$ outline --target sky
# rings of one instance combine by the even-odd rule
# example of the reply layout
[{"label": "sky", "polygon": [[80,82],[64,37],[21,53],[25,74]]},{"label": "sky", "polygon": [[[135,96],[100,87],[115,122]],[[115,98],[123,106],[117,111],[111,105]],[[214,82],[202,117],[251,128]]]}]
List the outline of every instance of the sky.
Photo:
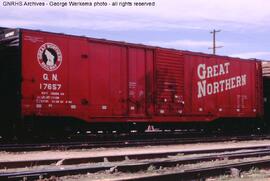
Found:
[{"label": "sky", "polygon": [[[217,46],[224,46],[218,49],[216,54],[244,58],[254,58],[266,60],[270,60],[270,0],[118,0],[118,2],[155,2],[155,6],[147,7],[124,7],[120,6],[114,7],[110,6],[96,7],[91,6],[83,7],[75,7],[47,6],[43,7],[29,6],[9,6],[5,4],[8,2],[19,2],[19,0],[11,1],[0,0],[0,27],[25,28],[41,30],[69,34],[80,35],[99,38],[158,46],[186,50],[208,53],[212,53],[211,49],[208,48],[212,46],[212,34],[209,33],[214,29],[221,30],[216,36]],[[64,2],[64,0],[26,0],[20,2],[38,2],[55,3]],[[72,0],[79,2],[103,2],[111,3],[116,1],[110,0]]]}]

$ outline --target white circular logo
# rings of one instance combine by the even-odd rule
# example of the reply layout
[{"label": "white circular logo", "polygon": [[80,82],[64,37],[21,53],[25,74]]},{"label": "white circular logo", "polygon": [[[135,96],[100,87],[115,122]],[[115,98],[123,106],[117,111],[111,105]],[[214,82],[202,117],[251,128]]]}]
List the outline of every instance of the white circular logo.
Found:
[{"label": "white circular logo", "polygon": [[62,54],[60,49],[59,48],[59,47],[52,43],[44,43],[39,49],[37,55],[37,59],[39,63],[42,68],[48,71],[53,71],[57,70],[60,66],[62,62]]}]

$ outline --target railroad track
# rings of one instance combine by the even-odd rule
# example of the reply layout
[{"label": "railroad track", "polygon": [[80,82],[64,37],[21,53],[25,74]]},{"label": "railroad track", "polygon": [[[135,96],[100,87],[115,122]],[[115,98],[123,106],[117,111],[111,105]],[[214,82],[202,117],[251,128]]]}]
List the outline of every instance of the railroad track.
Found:
[{"label": "railroad track", "polygon": [[109,148],[107,147],[124,147],[141,146],[168,145],[177,144],[200,143],[220,142],[229,141],[244,141],[257,140],[270,139],[269,135],[251,135],[247,136],[232,136],[212,137],[180,138],[182,137],[176,138],[170,138],[166,139],[162,138],[140,139],[136,140],[137,139],[130,140],[108,141],[84,141],[72,142],[50,143],[28,144],[0,144],[0,151],[16,152],[21,151],[36,151],[59,150],[82,149],[98,148],[103,147]]},{"label": "railroad track", "polygon": [[[148,176],[142,176],[130,178],[124,178],[119,180],[124,181],[155,181],[162,180],[160,181],[167,180],[189,180],[196,179],[203,180],[206,178],[225,174],[231,172],[231,168],[236,169],[243,171],[247,171],[255,167],[258,168],[269,168],[270,160],[270,159],[262,159],[264,160],[249,161],[237,163],[229,164],[224,164],[222,165],[205,167],[197,169],[190,169],[182,171],[172,173],[160,174]],[[117,181],[120,179],[111,179],[111,181]]]},{"label": "railroad track", "polygon": [[[263,157],[259,159],[248,161],[239,161],[235,163],[220,164],[212,166],[207,166],[194,169],[183,169],[170,173],[166,172],[161,174],[157,173],[153,175],[146,174],[134,177],[124,178],[118,178],[114,180],[163,180],[167,179],[171,180],[190,179],[206,177],[224,173],[232,168],[237,168],[243,170],[249,169],[255,166],[258,167],[269,166],[270,160],[270,145],[265,145],[263,146],[241,147],[218,149],[191,150],[185,151],[164,152],[156,153],[140,154],[120,155],[116,156],[96,157],[71,158],[63,159],[39,160],[12,162],[4,162],[0,163],[0,169],[4,170],[29,166],[33,166],[43,165],[42,168],[36,168],[29,171],[15,171],[0,173],[0,180],[19,180],[27,178],[28,179],[48,178],[52,176],[60,176],[101,172],[115,169],[119,172],[127,173],[147,170],[149,167],[160,168],[176,167],[178,165],[197,164],[195,163],[209,162],[217,160],[231,160]],[[183,157],[183,155],[192,155],[188,157]],[[93,164],[101,162],[104,164]]]}]

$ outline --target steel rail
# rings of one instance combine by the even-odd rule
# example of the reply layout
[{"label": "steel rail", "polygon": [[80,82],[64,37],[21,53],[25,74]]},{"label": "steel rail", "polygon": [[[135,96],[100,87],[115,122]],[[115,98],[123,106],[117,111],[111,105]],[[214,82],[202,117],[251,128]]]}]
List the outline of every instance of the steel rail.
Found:
[{"label": "steel rail", "polygon": [[[0,169],[21,168],[26,167],[55,164],[61,161],[61,165],[69,165],[76,164],[93,163],[104,162],[104,160],[111,162],[122,161],[129,159],[130,160],[138,160],[149,159],[162,158],[166,158],[170,156],[175,156],[179,154],[183,155],[198,154],[208,153],[210,154],[226,152],[241,151],[237,153],[219,154],[217,155],[217,159],[223,156],[228,156],[232,157],[231,155],[238,155],[242,153],[247,157],[249,155],[253,156],[253,154],[262,155],[270,153],[270,146],[266,145],[264,146],[256,146],[242,147],[228,148],[212,149],[196,150],[174,151],[167,152],[149,153],[132,154],[128,154],[109,156],[86,157],[72,158],[47,159],[28,160],[16,161],[4,161],[0,162]],[[206,159],[211,158],[216,155],[211,155],[213,156],[208,157],[208,156],[201,157],[201,159]],[[195,160],[199,158],[195,158]],[[188,159],[188,161],[190,160],[192,159]]]},{"label": "steel rail", "polygon": [[211,137],[189,138],[181,138],[159,139],[152,139],[132,140],[110,141],[91,142],[87,141],[83,142],[73,142],[55,143],[51,143],[29,144],[0,144],[0,151],[16,152],[23,151],[43,151],[63,149],[67,150],[74,149],[88,149],[102,147],[107,147],[105,148],[114,147],[129,147],[133,146],[162,145],[186,144],[193,143],[210,143],[214,142],[235,141],[241,141],[258,140],[269,139],[269,136],[235,136],[231,137]]},{"label": "steel rail", "polygon": [[[160,161],[158,160],[148,160],[139,162],[135,160],[135,163],[119,163],[102,166],[94,166],[96,165],[88,166],[77,166],[79,165],[65,168],[62,164],[62,168],[48,169],[37,170],[5,173],[0,173],[0,179],[13,179],[17,180],[26,177],[29,179],[38,179],[41,175],[44,177],[55,176],[59,176],[79,174],[92,173],[99,171],[103,171],[111,169],[112,167],[116,167],[118,171],[125,172],[134,172],[142,170],[147,170],[151,165],[157,168],[162,167],[172,167],[181,164],[188,164],[223,159],[230,159],[254,157],[263,156],[270,156],[270,149],[263,149],[255,151],[253,150],[243,152],[235,153],[230,153],[218,154],[207,156],[200,156],[189,158],[168,158]],[[198,175],[200,170],[204,171],[206,170],[225,169],[234,167],[238,167],[237,164],[227,164],[227,165],[211,167],[202,169],[195,169],[194,174],[196,170]],[[143,178],[144,179],[157,179],[166,177],[170,178],[172,174],[163,174],[165,175],[153,176],[148,176]],[[265,160],[253,161],[245,163],[248,165],[253,165],[265,163],[270,163],[270,159]],[[185,174],[194,173],[190,171],[183,171],[178,173]],[[244,163],[239,163],[240,167]],[[143,179],[139,177],[135,179]]]},{"label": "steel rail", "polygon": [[179,181],[184,180],[193,180],[195,179],[204,180],[207,178],[211,177],[225,174],[230,173],[232,168],[235,168],[241,171],[247,171],[255,167],[258,168],[269,168],[270,166],[270,159],[266,159],[264,160],[250,161],[237,163],[229,164],[221,164],[223,165],[205,167],[197,169],[189,169],[176,172],[172,173],[168,173],[160,174],[145,176],[141,176],[129,178],[111,179],[111,181],[156,181],[171,180],[175,180]]}]

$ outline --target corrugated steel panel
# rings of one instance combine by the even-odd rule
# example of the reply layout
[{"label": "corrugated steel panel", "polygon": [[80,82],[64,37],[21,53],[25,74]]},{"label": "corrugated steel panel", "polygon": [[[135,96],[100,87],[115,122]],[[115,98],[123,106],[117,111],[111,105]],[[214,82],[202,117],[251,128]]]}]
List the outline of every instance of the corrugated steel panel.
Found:
[{"label": "corrugated steel panel", "polygon": [[183,98],[184,92],[184,65],[183,56],[177,51],[170,51],[162,49],[158,49],[156,53],[156,113],[159,115],[177,115],[182,114],[183,110],[184,96]]}]

